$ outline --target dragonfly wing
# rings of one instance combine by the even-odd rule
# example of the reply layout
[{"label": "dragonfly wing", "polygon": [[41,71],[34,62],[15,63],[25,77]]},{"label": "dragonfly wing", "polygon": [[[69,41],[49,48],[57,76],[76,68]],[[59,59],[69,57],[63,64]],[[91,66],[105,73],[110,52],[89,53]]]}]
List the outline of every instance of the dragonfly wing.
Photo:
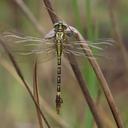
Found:
[{"label": "dragonfly wing", "polygon": [[53,39],[55,36],[55,32],[53,28],[52,30],[47,33],[44,38],[47,39]]},{"label": "dragonfly wing", "polygon": [[43,43],[44,41],[44,43],[48,42],[52,44],[53,44],[53,38],[49,39],[37,37],[27,36],[22,36],[24,35],[18,36],[20,35],[13,33],[7,32],[1,35],[1,36],[4,40],[8,42],[12,45],[15,45],[16,47],[16,44],[29,45],[27,44],[32,45],[39,45]]},{"label": "dragonfly wing", "polygon": [[46,62],[55,58],[56,56],[56,51],[54,50],[52,50],[45,53],[45,54],[42,52],[36,52],[36,55],[35,56],[38,62],[39,63]]},{"label": "dragonfly wing", "polygon": [[48,46],[48,44],[44,47],[43,43],[42,45],[41,45],[36,49],[32,52],[35,53],[36,58],[37,58],[39,63],[40,63],[51,60],[52,59],[56,57],[56,53],[55,44]]},{"label": "dragonfly wing", "polygon": [[82,56],[89,57],[91,56],[87,56],[85,52],[85,51],[89,51],[91,48],[92,52],[94,49],[94,57],[101,57],[105,55],[103,55],[104,49],[106,46],[112,46],[112,44],[109,40],[109,43],[108,40],[103,42],[104,41],[100,42],[93,42],[85,41],[87,42],[83,41],[74,41],[76,40],[72,41],[74,40],[70,41],[71,42],[67,41],[65,44],[64,42],[64,50],[66,54],[70,54],[70,53],[75,55],[76,56]]},{"label": "dragonfly wing", "polygon": [[[55,45],[53,41],[53,39],[44,39],[35,37],[27,36],[21,36],[10,33],[8,34],[4,34],[2,37],[4,41],[5,41],[11,52],[14,56],[15,57],[20,58],[27,57],[36,58],[34,57],[38,58],[37,57],[41,59],[43,62],[43,58],[45,62],[46,61],[50,59],[48,58],[52,58],[55,52]],[[42,60],[41,58],[42,55]]]}]

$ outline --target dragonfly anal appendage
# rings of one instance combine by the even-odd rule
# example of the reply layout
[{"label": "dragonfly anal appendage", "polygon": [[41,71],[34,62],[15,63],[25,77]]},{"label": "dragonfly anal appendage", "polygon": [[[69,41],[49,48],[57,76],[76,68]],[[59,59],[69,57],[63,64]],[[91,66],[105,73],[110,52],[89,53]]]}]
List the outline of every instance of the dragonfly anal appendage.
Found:
[{"label": "dragonfly anal appendage", "polygon": [[56,98],[56,109],[58,114],[60,113],[61,103],[62,105],[63,101],[60,95],[60,93],[57,93]]}]

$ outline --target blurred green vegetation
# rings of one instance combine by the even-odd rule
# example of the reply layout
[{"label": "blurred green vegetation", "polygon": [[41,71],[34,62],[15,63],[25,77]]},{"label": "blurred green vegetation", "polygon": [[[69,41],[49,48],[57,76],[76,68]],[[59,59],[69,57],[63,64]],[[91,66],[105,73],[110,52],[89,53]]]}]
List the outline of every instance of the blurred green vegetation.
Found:
[{"label": "blurred green vegetation", "polygon": [[[86,39],[93,42],[97,39],[102,38],[112,38],[112,34],[113,26],[111,26],[110,18],[107,4],[107,0],[106,1],[98,0],[70,0],[72,1],[64,0],[53,0],[53,6],[56,12],[64,21],[70,25],[74,26],[79,29],[79,30]],[[28,127],[32,125],[36,127],[35,125],[37,124],[36,115],[34,105],[31,100],[25,89],[21,85],[19,81],[13,76],[14,71],[7,71],[7,69],[11,69],[11,67],[6,68],[5,64],[1,65],[5,61],[10,65],[11,65],[8,59],[6,60],[1,53],[0,66],[0,123],[2,128],[9,128],[10,126],[18,128],[22,127],[24,128]],[[64,99],[64,104],[62,105],[61,116],[67,123],[70,127],[75,128],[94,128],[94,123],[93,118],[84,100],[83,96],[74,76],[72,72],[69,64],[65,61],[62,68],[63,68],[62,80],[63,82],[62,92]],[[126,70],[124,64],[122,55],[116,44],[114,46],[104,49],[103,55],[112,58],[107,60],[104,56],[98,59],[104,74],[109,83],[122,117],[126,127],[128,127],[128,111],[127,107],[128,85]],[[25,15],[17,5],[11,0],[0,0],[0,32],[14,31],[28,35],[41,37],[45,36],[39,33],[29,19]],[[55,112],[55,103],[56,87],[55,83],[56,73],[56,64],[53,59],[50,61],[39,65],[40,69],[38,73],[39,75],[40,95],[44,98]],[[25,1],[25,2],[44,29],[46,34],[52,27],[52,24],[46,10],[43,5],[43,2],[40,0],[36,1],[32,0]],[[128,1],[124,0],[120,1],[115,0],[115,4],[116,8],[117,19],[121,32],[120,34],[123,38],[124,44],[127,49],[128,45],[127,42],[128,38],[127,36],[128,30],[127,28],[128,24],[128,18],[127,14],[128,10]],[[89,90],[93,98],[96,100],[98,93],[99,86],[94,73],[87,60],[80,60],[80,65],[79,65],[86,80],[87,81]],[[31,60],[33,58],[28,58],[22,63],[18,62],[24,75],[29,84],[32,85],[33,69],[33,64]],[[100,104],[103,108],[102,113],[107,128],[110,126],[114,128],[115,126],[110,111],[107,106],[104,96],[100,96]],[[48,119],[53,126],[54,127],[59,127],[57,123],[50,116],[46,114]],[[94,54],[99,52],[94,50]]]}]

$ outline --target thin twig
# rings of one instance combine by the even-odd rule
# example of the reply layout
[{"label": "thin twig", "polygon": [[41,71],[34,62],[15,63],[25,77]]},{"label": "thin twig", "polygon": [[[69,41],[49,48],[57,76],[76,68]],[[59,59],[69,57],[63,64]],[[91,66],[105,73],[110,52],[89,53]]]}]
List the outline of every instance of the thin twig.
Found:
[{"label": "thin twig", "polygon": [[[79,69],[76,61],[74,56],[72,55],[73,56],[68,55],[68,58],[72,68],[74,72],[79,83],[81,89],[83,93],[84,97],[88,104],[92,113],[94,118],[95,118],[96,123],[98,127],[99,128],[103,128],[103,126],[101,118],[98,112],[98,110],[92,98],[91,97],[87,88],[87,86],[81,74],[80,69]],[[53,23],[53,24],[57,22],[58,20],[57,16],[55,15],[53,14],[56,14],[51,12],[54,12],[51,4],[49,0],[43,0],[47,9],[51,19]],[[50,8],[50,12],[49,10]]]},{"label": "thin twig", "polygon": [[33,24],[41,34],[44,34],[44,30],[40,24],[38,22],[32,13],[29,9],[25,4],[23,1],[24,0],[14,0],[24,13],[27,17]]},{"label": "thin twig", "polygon": [[57,15],[55,14],[50,1],[48,0],[43,0],[49,15],[51,19],[53,24],[57,22],[59,21],[57,20],[59,20]]},{"label": "thin twig", "polygon": [[41,110],[39,106],[38,105],[38,104],[35,99],[28,85],[23,76],[19,67],[11,53],[7,46],[6,46],[4,41],[2,40],[1,39],[3,38],[0,38],[0,43],[1,45],[4,49],[12,63],[16,71],[16,72],[24,84],[24,85],[28,92],[34,103],[36,107],[36,109],[37,107],[39,111],[46,124],[48,128],[51,128],[49,124]]},{"label": "thin twig", "polygon": [[[96,98],[96,104],[98,107],[99,108],[100,101],[101,97],[101,91],[98,87],[98,90]],[[93,128],[95,128],[95,123],[93,119]]]},{"label": "thin twig", "polygon": [[[37,74],[37,61],[35,60],[34,66],[33,79],[33,92],[35,99],[38,104],[38,106],[40,106],[39,95],[38,81]],[[37,116],[40,128],[43,128],[43,124],[41,116],[39,111],[38,108],[36,108]]]}]

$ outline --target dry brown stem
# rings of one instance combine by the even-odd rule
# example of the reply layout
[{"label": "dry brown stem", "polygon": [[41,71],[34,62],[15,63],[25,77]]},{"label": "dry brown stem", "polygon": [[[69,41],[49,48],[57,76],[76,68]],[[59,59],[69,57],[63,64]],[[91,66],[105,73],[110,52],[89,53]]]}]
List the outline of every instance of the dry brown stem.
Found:
[{"label": "dry brown stem", "polygon": [[[38,70],[37,67],[37,62],[36,60],[34,66],[33,79],[33,92],[35,99],[38,104],[38,106],[40,106],[39,93],[38,81],[37,70]],[[40,128],[44,128],[43,125],[42,119],[39,111],[38,108],[36,108],[37,116],[39,123]]]},{"label": "dry brown stem", "polygon": [[[103,90],[105,95],[111,111],[112,113],[118,128],[123,128],[123,124],[121,119],[116,105],[114,99],[110,90],[107,82],[100,68],[100,67],[97,62],[96,59],[91,59],[94,58],[93,54],[91,50],[91,49],[87,46],[87,49],[90,49],[90,50],[86,50],[86,48],[84,51],[87,56],[89,56],[88,59],[96,75],[98,80],[99,80],[101,87]],[[84,41],[86,43],[85,39],[82,37],[80,33],[77,33],[76,36],[77,40]]]}]

